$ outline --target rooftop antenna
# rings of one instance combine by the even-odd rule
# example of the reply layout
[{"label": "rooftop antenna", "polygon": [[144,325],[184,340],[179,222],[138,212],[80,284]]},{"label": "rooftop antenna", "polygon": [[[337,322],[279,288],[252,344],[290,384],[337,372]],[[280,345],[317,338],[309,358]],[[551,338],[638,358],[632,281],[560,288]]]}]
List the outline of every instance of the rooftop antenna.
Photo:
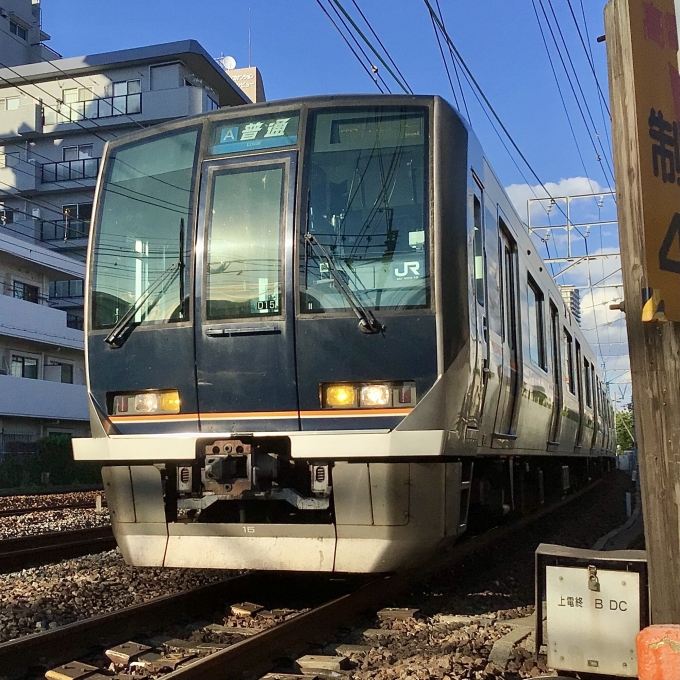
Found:
[{"label": "rooftop antenna", "polygon": [[251,6],[248,9],[248,66],[251,67]]}]

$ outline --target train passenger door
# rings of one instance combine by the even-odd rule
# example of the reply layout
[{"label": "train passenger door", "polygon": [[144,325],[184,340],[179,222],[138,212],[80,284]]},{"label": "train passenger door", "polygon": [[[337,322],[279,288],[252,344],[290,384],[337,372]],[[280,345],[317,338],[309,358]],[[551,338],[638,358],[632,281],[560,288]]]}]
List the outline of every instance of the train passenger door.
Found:
[{"label": "train passenger door", "polygon": [[561,369],[560,344],[560,335],[559,314],[557,309],[551,299],[549,304],[550,310],[551,324],[550,328],[551,334],[552,350],[551,354],[552,360],[553,386],[553,410],[551,420],[550,431],[548,441],[548,450],[555,450],[559,445],[562,418],[563,400]]},{"label": "train passenger door", "polygon": [[583,362],[580,344],[577,340],[575,343],[576,351],[575,371],[577,387],[577,394],[579,410],[579,423],[575,443],[575,450],[578,451],[581,449],[583,436],[585,412],[584,411],[584,397],[583,372],[582,368]]},{"label": "train passenger door", "polygon": [[476,427],[480,429],[489,371],[489,341],[486,292],[486,268],[484,244],[482,189],[477,177],[473,175],[475,181],[474,186],[472,213],[473,221],[473,271],[477,349],[477,354],[475,368],[475,385],[479,387],[473,393],[473,400],[470,412],[471,421],[476,421]]},{"label": "train passenger door", "polygon": [[197,256],[197,293],[195,333],[197,388],[201,430],[207,432],[244,432],[300,429],[295,361],[292,268],[293,223],[296,167],[296,152],[280,153],[205,162],[202,169]]},{"label": "train passenger door", "polygon": [[500,395],[496,414],[495,437],[495,445],[500,445],[509,440],[508,435],[514,439],[514,426],[517,396],[519,383],[518,360],[517,287],[517,248],[503,221],[499,219],[499,254],[501,289],[501,307],[503,354],[503,365]]}]

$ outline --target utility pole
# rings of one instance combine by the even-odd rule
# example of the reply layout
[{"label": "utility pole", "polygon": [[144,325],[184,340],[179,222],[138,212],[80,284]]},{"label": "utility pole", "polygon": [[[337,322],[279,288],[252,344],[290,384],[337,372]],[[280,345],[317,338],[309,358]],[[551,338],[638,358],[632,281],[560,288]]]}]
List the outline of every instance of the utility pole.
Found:
[{"label": "utility pole", "polygon": [[676,121],[680,120],[680,78],[677,59],[678,42],[673,0],[610,0],[604,11],[608,58],[614,155],[623,278],[635,416],[650,583],[651,622],[680,624],[680,323],[680,221],[680,133]]}]

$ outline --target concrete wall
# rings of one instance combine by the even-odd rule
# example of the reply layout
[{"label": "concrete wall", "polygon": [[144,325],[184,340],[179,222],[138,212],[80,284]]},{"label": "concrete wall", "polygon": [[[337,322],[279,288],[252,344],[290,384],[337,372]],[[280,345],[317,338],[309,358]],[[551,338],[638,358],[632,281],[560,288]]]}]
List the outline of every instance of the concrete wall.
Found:
[{"label": "concrete wall", "polygon": [[88,420],[87,388],[83,385],[76,385],[21,378],[10,376],[0,375],[0,413],[3,417],[41,418],[75,420],[83,421]]}]

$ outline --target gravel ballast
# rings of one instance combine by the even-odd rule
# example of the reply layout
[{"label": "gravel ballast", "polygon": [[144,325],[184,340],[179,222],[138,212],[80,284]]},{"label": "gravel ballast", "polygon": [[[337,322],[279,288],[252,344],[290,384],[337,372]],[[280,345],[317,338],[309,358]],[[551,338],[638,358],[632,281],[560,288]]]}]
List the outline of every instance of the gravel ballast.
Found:
[{"label": "gravel ballast", "polygon": [[94,509],[78,508],[40,512],[10,517],[0,517],[0,539],[8,539],[41,534],[49,532],[67,531],[109,525],[110,521],[108,511],[105,507],[101,513],[97,513]]},{"label": "gravel ballast", "polygon": [[0,643],[34,632],[45,630],[147,601],[153,598],[208,584],[228,576],[230,572],[213,570],[137,568],[126,565],[118,550],[114,550],[0,576]]}]

